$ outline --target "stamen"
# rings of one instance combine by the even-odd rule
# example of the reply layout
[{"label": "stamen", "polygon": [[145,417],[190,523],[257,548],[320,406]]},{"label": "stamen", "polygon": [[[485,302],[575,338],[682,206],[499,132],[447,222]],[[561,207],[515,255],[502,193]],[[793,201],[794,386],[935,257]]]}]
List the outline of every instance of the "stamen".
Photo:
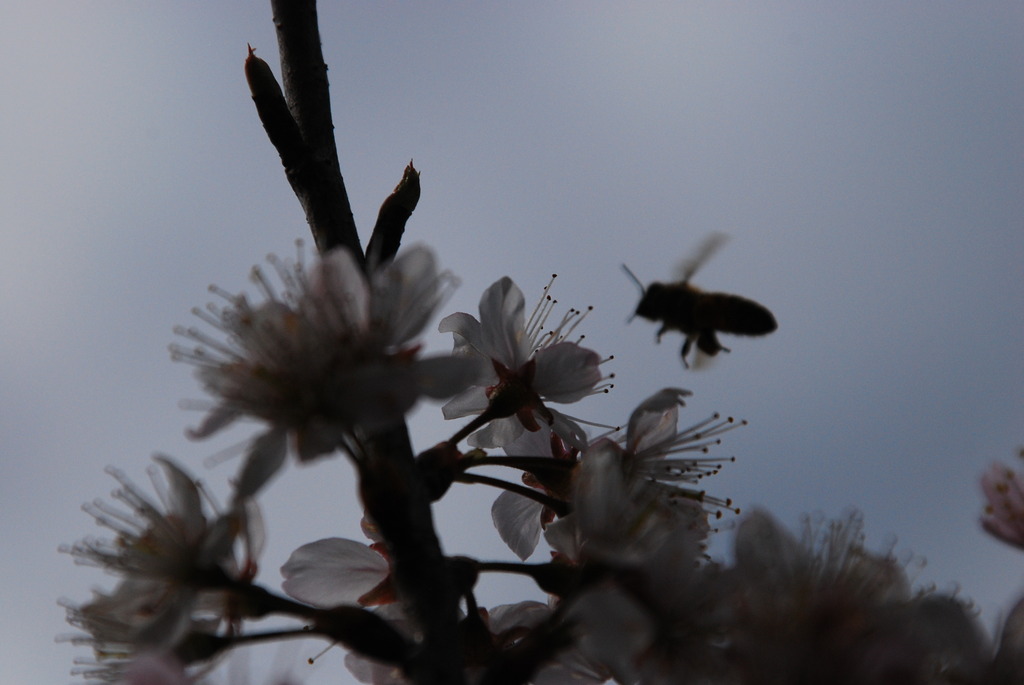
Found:
[{"label": "stamen", "polygon": [[178,407],[183,410],[188,411],[202,411],[207,412],[213,410],[217,405],[213,401],[207,400],[196,400],[182,400],[178,402]]},{"label": "stamen", "polygon": [[222,315],[222,311],[211,303],[207,305],[207,310],[197,307],[193,307],[190,312],[205,323],[226,333],[230,332],[229,328],[223,324]]},{"label": "stamen", "polygon": [[321,657],[334,647],[338,646],[339,643],[333,642],[330,644],[321,651],[313,656],[308,658],[307,661],[309,665],[313,665],[315,661]]},{"label": "stamen", "polygon": [[211,349],[220,353],[229,359],[238,360],[243,359],[238,353],[218,340],[208,335],[202,331],[194,327],[188,327],[183,330],[179,327],[175,327],[175,333],[191,339]]},{"label": "stamen", "polygon": [[216,364],[205,351],[199,348],[186,348],[177,344],[172,343],[169,347],[172,361],[180,361],[192,364],[198,366],[208,366]]},{"label": "stamen", "polygon": [[230,303],[235,304],[239,297],[239,296],[228,292],[216,284],[212,284],[208,286],[208,291],[226,300]]},{"label": "stamen", "polygon": [[[277,301],[276,293],[262,269],[257,265],[252,267],[250,274],[250,279],[263,294],[266,299],[270,301]],[[269,262],[270,257],[267,258]]]},{"label": "stamen", "polygon": [[203,463],[204,467],[211,468],[222,464],[245,453],[248,447],[252,443],[252,439],[246,439],[224,448],[203,459]]},{"label": "stamen", "polygon": [[119,510],[113,508],[103,500],[97,499],[92,502],[83,505],[81,509],[94,518],[97,524],[111,530],[120,535],[129,530],[141,531],[141,528],[136,521]]},{"label": "stamen", "polygon": [[[559,340],[565,340],[587,316],[594,309],[593,306],[588,306],[586,311],[574,310],[570,310],[570,315],[574,315],[575,319],[569,327],[559,336]],[[569,319],[569,315],[563,320],[563,324],[568,323]],[[582,334],[577,342],[577,343],[583,340],[584,336]]]},{"label": "stamen", "polygon": [[[621,430],[621,427],[587,420],[561,412],[562,415],[571,420],[579,424],[600,428],[607,429],[611,432],[615,432]],[[590,393],[594,395],[599,393]]]},{"label": "stamen", "polygon": [[540,299],[528,318],[524,328],[526,334],[530,340],[536,340],[536,334],[543,326],[546,319],[557,300],[551,299],[549,293],[558,274],[552,274],[551,278],[547,285],[543,289]]}]

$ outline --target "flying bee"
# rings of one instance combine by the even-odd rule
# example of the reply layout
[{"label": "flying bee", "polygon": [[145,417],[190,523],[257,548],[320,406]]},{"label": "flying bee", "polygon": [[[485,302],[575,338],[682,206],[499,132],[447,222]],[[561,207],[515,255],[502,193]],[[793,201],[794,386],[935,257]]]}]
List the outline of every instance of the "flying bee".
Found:
[{"label": "flying bee", "polygon": [[634,314],[652,321],[660,321],[662,325],[657,334],[658,343],[666,331],[678,330],[686,336],[681,352],[684,367],[689,368],[687,357],[695,341],[699,351],[711,357],[721,351],[730,352],[718,340],[717,333],[757,336],[765,335],[777,329],[777,324],[773,315],[764,305],[733,294],[703,291],[688,282],[701,265],[725,242],[725,235],[716,233],[708,237],[693,256],[681,265],[681,281],[670,283],[655,282],[645,287],[624,263],[622,267],[641,290],[641,299]]}]

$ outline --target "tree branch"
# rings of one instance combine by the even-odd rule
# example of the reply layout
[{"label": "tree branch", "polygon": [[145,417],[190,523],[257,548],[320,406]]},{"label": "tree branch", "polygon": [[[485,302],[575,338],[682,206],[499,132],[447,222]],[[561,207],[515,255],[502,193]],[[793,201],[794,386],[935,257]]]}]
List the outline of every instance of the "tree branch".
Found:
[{"label": "tree branch", "polygon": [[[315,0],[271,0],[280,53],[285,103],[292,122],[283,121],[278,105],[268,105],[277,114],[268,121],[258,101],[257,108],[268,134],[280,153],[288,179],[303,208],[319,252],[324,253],[338,246],[345,246],[362,262],[363,254],[340,168],[334,135],[330,106],[327,70],[321,51]],[[274,97],[273,88],[262,87],[261,97]],[[297,129],[301,144],[290,129]],[[273,76],[268,67],[262,77]],[[252,96],[257,100],[256,88]]]},{"label": "tree branch", "polygon": [[462,664],[458,625],[458,594],[446,559],[442,553],[432,520],[430,495],[414,461],[406,425],[402,423],[367,439],[365,459],[359,461],[360,494],[367,512],[387,542],[392,564],[392,573],[404,605],[422,631],[423,639],[410,665],[412,678],[417,685],[457,685],[463,682]]},{"label": "tree branch", "polygon": [[[326,67],[321,51],[315,0],[271,0],[282,64],[283,94],[267,64],[250,54],[245,70],[261,120],[282,159],[288,179],[305,211],[320,253],[340,245],[347,247],[365,264],[339,165],[331,115]],[[418,685],[458,685],[464,681],[458,626],[459,595],[433,526],[430,493],[417,468],[405,423],[365,439],[365,456],[359,460],[360,493],[370,518],[378,525],[390,551],[393,577],[406,610],[421,631],[422,637],[408,665],[410,678]],[[390,258],[398,248],[405,224],[419,197],[418,174],[410,163],[399,186],[382,207],[374,237],[377,262]]]}]

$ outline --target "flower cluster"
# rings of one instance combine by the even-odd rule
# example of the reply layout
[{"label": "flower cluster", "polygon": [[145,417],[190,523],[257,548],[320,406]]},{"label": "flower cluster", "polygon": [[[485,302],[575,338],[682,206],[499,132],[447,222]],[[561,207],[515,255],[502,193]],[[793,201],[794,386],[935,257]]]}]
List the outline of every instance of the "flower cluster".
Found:
[{"label": "flower cluster", "polygon": [[[718,415],[682,422],[687,389],[665,387],[638,403],[620,427],[588,435],[590,423],[554,409],[609,390],[600,355],[571,338],[584,313],[573,309],[552,326],[550,284],[529,316],[522,293],[508,277],[493,283],[480,299],[479,318],[459,311],[442,319],[438,330],[454,335],[452,353],[421,358],[419,338],[454,284],[426,248],[412,248],[367,273],[347,251],[336,250],[310,264],[270,259],[278,283],[258,267],[253,273],[262,301],[214,290],[228,303],[194,312],[217,333],[178,329],[195,347],[172,346],[174,357],[192,363],[215,405],[192,435],[203,438],[244,417],[260,422],[225,511],[215,507],[193,478],[169,458],[159,457],[155,499],[115,471],[117,507],[98,500],[85,509],[114,535],[114,540],[87,539],[66,549],[79,561],[119,575],[119,585],[81,605],[67,604],[68,621],[83,631],[70,640],[93,647],[94,659],[80,662],[76,671],[97,682],[193,684],[200,668],[224,650],[267,638],[317,635],[350,649],[344,663],[360,682],[393,685],[451,682],[551,685],[573,683],[768,685],[805,682],[1011,685],[1024,673],[1024,600],[1008,615],[997,646],[991,646],[967,605],[955,596],[913,590],[904,568],[891,554],[867,551],[859,517],[806,524],[797,536],[759,509],[739,520],[729,561],[710,558],[713,521],[740,508],[704,488],[726,461],[710,454],[725,433],[746,423]],[[255,501],[291,452],[305,463],[336,451],[349,455],[359,476],[367,542],[331,537],[300,545],[281,567],[281,595],[255,583],[262,531]],[[520,561],[507,562],[443,556],[428,538],[429,506],[455,483],[485,484],[502,490],[490,509],[496,532]],[[1024,483],[1013,470],[997,464],[983,477],[985,529],[1004,542],[1024,549]],[[405,430],[405,415],[421,397],[450,400],[442,409],[445,419],[468,419],[452,436],[415,456]],[[478,603],[475,586],[483,573],[516,573],[534,580],[542,597],[490,607]],[[294,631],[248,633],[246,625],[274,612],[302,622]],[[479,472],[493,468],[516,469],[522,482],[512,482]],[[544,540],[548,561],[526,564]],[[449,612],[437,623],[429,612]],[[436,655],[450,649],[447,665]]]}]

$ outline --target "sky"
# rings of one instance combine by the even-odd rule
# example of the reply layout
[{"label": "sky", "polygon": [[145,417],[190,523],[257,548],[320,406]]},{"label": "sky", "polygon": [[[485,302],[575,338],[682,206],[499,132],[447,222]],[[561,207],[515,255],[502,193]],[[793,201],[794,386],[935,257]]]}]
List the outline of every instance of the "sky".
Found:
[{"label": "sky", "polygon": [[[715,411],[749,420],[713,454],[737,458],[705,485],[746,510],[764,506],[791,528],[806,514],[834,517],[854,507],[863,513],[869,548],[896,550],[918,583],[972,599],[988,629],[1024,590],[1024,555],[981,533],[978,476],[993,461],[1013,462],[1024,437],[1024,4],[878,1],[843,4],[786,2],[757,7],[725,2],[602,3],[324,3],[320,17],[342,167],[357,223],[366,239],[380,205],[411,158],[422,172],[423,193],[404,240],[429,244],[462,284],[442,312],[475,311],[481,292],[501,276],[510,275],[532,301],[555,272],[554,296],[565,306],[594,307],[581,329],[615,375],[615,390],[571,409],[576,414],[618,425],[644,397],[667,385],[694,391],[683,416],[697,420]],[[208,464],[256,427],[196,444],[183,435],[201,416],[180,405],[204,397],[189,368],[168,358],[173,328],[209,299],[208,284],[253,292],[246,275],[270,253],[292,255],[299,237],[311,244],[301,211],[257,118],[241,71],[248,42],[279,72],[270,9],[266,3],[5,2],[0,62],[0,402],[3,618],[0,658],[13,683],[65,683],[77,648],[53,640],[71,631],[56,600],[86,601],[91,587],[112,588],[114,579],[76,565],[57,548],[99,531],[80,507],[116,485],[103,468],[113,464],[144,485],[152,453],[171,454],[221,494],[238,461]],[[683,370],[677,334],[655,344],[655,324],[628,320],[639,294],[619,267],[624,262],[645,281],[671,280],[679,261],[713,231],[731,239],[694,277],[696,285],[752,297],[774,311],[780,329],[765,338],[722,338],[732,351],[701,371]],[[287,471],[262,498],[269,536],[261,580],[274,586],[291,549],[324,536],[360,537],[353,473],[341,458]],[[445,551],[509,560],[488,519],[492,490],[464,485],[436,508]],[[248,657],[307,683],[350,682],[337,649],[306,666],[318,642]],[[425,404],[411,418],[414,442],[422,448],[450,435],[435,405]],[[528,585],[487,578],[481,600],[491,605],[525,598]],[[426,348],[443,351],[452,341],[431,332]],[[727,554],[728,528],[712,552]]]}]

